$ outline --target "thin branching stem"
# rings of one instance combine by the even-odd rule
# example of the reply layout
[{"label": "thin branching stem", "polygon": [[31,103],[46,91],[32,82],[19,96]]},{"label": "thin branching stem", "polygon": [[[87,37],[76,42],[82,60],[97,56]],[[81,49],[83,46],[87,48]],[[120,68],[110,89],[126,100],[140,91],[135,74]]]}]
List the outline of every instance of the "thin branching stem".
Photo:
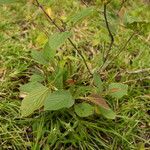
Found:
[{"label": "thin branching stem", "polygon": [[108,31],[109,35],[111,41],[110,42],[109,47],[106,53],[106,55],[104,61],[104,62],[107,61],[107,60],[109,56],[109,54],[112,48],[114,42],[114,38],[112,33],[110,29],[110,28],[107,17],[107,7],[108,3],[104,3],[104,16],[106,27]]},{"label": "thin branching stem", "polygon": [[110,57],[110,61],[106,61],[101,68],[100,71],[101,72],[106,69],[108,65],[114,61],[121,53],[127,46],[136,33],[135,32],[131,34],[131,35],[125,43],[118,51],[118,52],[113,58],[113,55],[111,59]]},{"label": "thin branching stem", "polygon": [[44,8],[39,2],[40,1],[36,0],[37,5],[43,12],[49,20],[60,32],[64,32],[64,30],[59,27],[55,22],[48,14]]},{"label": "thin branching stem", "polygon": [[[40,8],[48,19],[50,23],[52,23],[60,32],[64,32],[66,31],[62,28],[58,26],[60,25],[57,25],[57,24],[48,14],[45,10],[43,6],[40,4],[38,0],[36,0],[37,5],[36,6]],[[69,38],[68,39],[68,40],[73,47],[78,53],[79,55],[82,59],[90,75],[93,76],[92,72],[90,70],[90,68],[89,68],[87,63],[84,57],[81,52],[76,46],[73,41]]]},{"label": "thin branching stem", "polygon": [[[100,72],[101,72],[106,69],[109,64],[113,62],[113,60],[117,58],[126,47],[131,40],[134,36],[135,34],[139,36],[138,33],[133,33],[121,48],[119,49],[118,54],[116,54],[113,58],[113,56],[109,59],[111,60],[107,60],[109,55],[109,51],[110,51],[114,43],[114,38],[109,26],[109,22],[107,18],[107,5],[110,3],[105,3],[104,6],[104,14],[103,12],[104,16],[104,20],[106,24],[107,29],[109,33],[110,39],[111,37],[111,42],[109,46],[109,49],[107,53],[108,56],[106,57],[103,56],[104,61],[105,60],[99,71]],[[121,5],[122,8],[123,6],[127,0],[123,0],[122,4]],[[89,7],[87,3],[84,2],[84,0],[82,0],[83,4],[85,4],[85,6]],[[123,25],[119,25],[122,27],[127,28]],[[95,11],[99,12],[98,10]]]}]

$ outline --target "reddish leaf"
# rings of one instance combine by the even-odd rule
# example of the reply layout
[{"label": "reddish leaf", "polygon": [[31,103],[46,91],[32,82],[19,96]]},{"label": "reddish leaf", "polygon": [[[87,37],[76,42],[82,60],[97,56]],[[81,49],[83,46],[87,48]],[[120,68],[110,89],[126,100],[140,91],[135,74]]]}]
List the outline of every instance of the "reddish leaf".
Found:
[{"label": "reddish leaf", "polygon": [[111,94],[112,93],[120,91],[120,89],[118,88],[113,88],[111,89],[110,90]]},{"label": "reddish leaf", "polygon": [[88,100],[93,103],[106,109],[110,109],[110,108],[106,102],[106,100],[104,98],[97,94],[92,94],[86,98],[88,99]]}]

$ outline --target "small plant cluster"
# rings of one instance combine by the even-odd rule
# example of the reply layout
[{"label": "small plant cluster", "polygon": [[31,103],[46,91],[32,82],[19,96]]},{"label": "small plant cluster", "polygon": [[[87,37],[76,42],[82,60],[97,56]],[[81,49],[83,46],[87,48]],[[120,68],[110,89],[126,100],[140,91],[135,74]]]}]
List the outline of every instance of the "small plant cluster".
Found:
[{"label": "small plant cluster", "polygon": [[[110,53],[114,45],[114,37],[112,32],[110,28],[109,22],[107,16],[107,5],[112,1],[102,1],[103,6],[103,13],[104,21],[110,42],[107,46],[109,47],[104,54],[101,54],[95,57],[95,61],[98,65],[91,70],[89,66],[87,61],[89,61],[82,52],[71,39],[74,34],[71,30],[80,22],[81,22],[87,17],[101,13],[95,7],[86,5],[86,3],[84,3],[87,7],[81,10],[69,17],[64,23],[61,19],[62,26],[56,23],[51,17],[48,11],[43,7],[38,0],[33,0],[32,3],[40,9],[47,18],[49,22],[56,27],[59,32],[56,32],[48,38],[42,50],[36,51],[35,50],[30,53],[33,59],[38,65],[39,69],[34,72],[29,81],[30,82],[20,87],[20,91],[24,98],[21,105],[21,113],[24,118],[30,115],[35,111],[40,109],[44,107],[44,111],[52,111],[61,109],[66,108],[70,108],[74,105],[74,110],[78,116],[82,117],[86,117],[95,113],[103,115],[108,118],[114,119],[116,114],[112,111],[104,97],[108,95],[118,99],[122,97],[127,94],[128,86],[124,84],[120,83],[112,83],[106,88],[102,81],[99,73],[106,69],[109,64],[117,57],[118,57],[125,48],[135,34],[136,33],[141,31],[138,28],[139,26],[144,29],[145,34],[149,26],[149,22],[145,21],[145,22],[138,21],[134,18],[130,19],[129,15],[126,19],[126,26],[130,29],[136,28],[136,30],[120,49],[118,50],[118,54],[111,58]],[[7,4],[11,3],[18,2],[17,0],[1,0],[0,4]],[[71,45],[73,48],[73,52],[63,51],[67,45]],[[87,72],[82,68],[86,68]],[[86,74],[84,76],[81,74]],[[66,29],[69,27],[69,30]]]},{"label": "small plant cluster", "polygon": [[[40,73],[36,73],[31,76],[30,82],[20,87],[20,91],[27,94],[22,102],[21,109],[21,114],[25,117],[31,115],[34,111],[39,109],[44,106],[44,111],[52,111],[72,107],[74,104],[74,109],[77,115],[81,117],[86,117],[95,113],[103,115],[108,118],[113,119],[115,118],[115,114],[110,108],[106,101],[102,96],[102,95],[106,94],[116,98],[121,98],[128,93],[127,92],[128,86],[120,83],[114,83],[110,84],[107,91],[103,91],[103,84],[100,77],[98,73],[93,73],[93,81],[91,85],[87,86],[80,85],[76,85],[78,82],[68,77],[70,71],[67,63],[72,58],[67,58],[67,56],[63,56],[62,60],[58,60],[55,56],[57,55],[56,51],[58,47],[59,47],[71,36],[71,32],[63,32],[59,33],[56,33],[51,36],[48,41],[45,45],[45,48],[41,51],[32,51],[32,58],[44,68],[46,68],[46,75]],[[48,71],[49,66],[51,66],[51,71]],[[46,83],[44,87],[43,83]],[[78,103],[75,102],[78,101]]]},{"label": "small plant cluster", "polygon": [[[33,74],[30,79],[30,82],[20,87],[20,91],[27,94],[23,100],[21,106],[21,113],[24,118],[30,115],[36,110],[38,110],[44,107],[44,111],[52,111],[59,110],[65,108],[70,108],[74,106],[74,110],[77,115],[81,117],[87,117],[93,114],[99,114],[105,116],[106,118],[113,119],[115,118],[115,114],[109,106],[107,101],[103,97],[107,95],[111,95],[113,97],[117,98],[121,98],[127,94],[128,86],[120,83],[111,83],[108,88],[104,91],[103,83],[97,70],[93,72],[91,72],[85,59],[81,52],[75,45],[72,41],[71,37],[73,33],[62,28],[57,25],[49,15],[41,4],[37,0],[35,5],[39,7],[44,13],[48,18],[49,20],[59,31],[50,36],[44,47],[44,49],[40,51],[32,51],[31,57],[42,67],[42,71]],[[86,67],[88,71],[90,81],[88,86],[86,85],[80,84],[80,77],[78,77],[77,81],[73,78],[76,73],[77,75],[77,70],[75,66],[81,62],[77,57],[72,55],[62,56],[63,54],[57,51],[68,40],[73,47],[77,52]],[[94,10],[93,7],[88,7],[78,12],[72,16],[67,20],[67,24],[70,24],[74,26],[79,22],[80,22],[85,18],[93,14]]]},{"label": "small plant cluster", "polygon": [[111,83],[108,88],[107,91],[103,91],[103,84],[101,80],[99,75],[95,73],[93,79],[93,84],[89,86],[77,86],[76,83],[72,83],[74,81],[70,79],[70,80],[66,79],[67,82],[70,82],[71,86],[68,88],[63,81],[63,78],[67,78],[66,73],[62,73],[65,72],[63,71],[68,69],[69,68],[64,68],[60,70],[62,71],[57,71],[50,74],[50,80],[49,78],[45,87],[42,83],[46,80],[44,76],[41,74],[35,74],[31,76],[30,81],[30,82],[20,87],[20,91],[24,93],[27,93],[27,96],[23,99],[21,107],[21,114],[25,117],[31,115],[34,111],[39,109],[43,107],[44,105],[44,111],[52,111],[61,109],[65,108],[69,108],[73,106],[74,104],[74,109],[77,115],[81,117],[86,117],[95,113],[104,115],[106,118],[113,119],[115,118],[115,114],[110,108],[106,101],[102,96],[102,95],[106,94],[119,99],[120,98],[127,94],[128,86],[124,84],[120,83]]}]

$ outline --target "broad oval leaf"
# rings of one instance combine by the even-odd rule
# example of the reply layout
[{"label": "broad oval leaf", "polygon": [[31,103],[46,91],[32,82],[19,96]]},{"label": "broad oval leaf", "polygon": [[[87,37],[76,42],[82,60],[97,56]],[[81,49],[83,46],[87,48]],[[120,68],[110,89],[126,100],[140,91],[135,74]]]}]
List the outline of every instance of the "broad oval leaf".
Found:
[{"label": "broad oval leaf", "polygon": [[51,60],[53,60],[54,56],[55,58],[56,53],[56,49],[52,49],[49,45],[49,42],[47,42],[44,47],[44,49],[43,53],[45,58]]},{"label": "broad oval leaf", "polygon": [[36,89],[38,87],[42,86],[42,84],[38,82],[34,81],[35,82],[30,82],[21,86],[20,86],[19,90],[22,92],[29,93]]},{"label": "broad oval leaf", "polygon": [[72,16],[67,19],[67,21],[69,24],[72,23],[74,25],[79,22],[81,21],[92,14],[93,12],[93,7],[88,7],[90,8],[85,8],[82,10],[78,12]]},{"label": "broad oval leaf", "polygon": [[60,91],[56,91],[48,95],[48,96],[45,101],[44,106],[44,110],[52,110],[50,111],[54,110],[58,110],[64,108],[69,108],[74,104],[74,100],[70,92],[68,91],[62,90]]},{"label": "broad oval leaf", "polygon": [[61,68],[57,67],[57,70],[55,72],[54,77],[55,75],[54,81],[55,87],[58,89],[63,89],[64,84],[63,83],[63,77],[65,72],[65,68]]},{"label": "broad oval leaf", "polygon": [[84,102],[76,105],[75,105],[74,109],[75,109],[76,114],[81,117],[87,117],[93,114],[94,114],[94,107],[91,105],[87,103]]},{"label": "broad oval leaf", "polygon": [[72,35],[70,32],[66,31],[67,32],[56,33],[49,37],[49,42],[48,40],[50,48],[52,49],[56,49],[60,47],[65,41],[67,39]]},{"label": "broad oval leaf", "polygon": [[47,57],[45,57],[45,56],[43,52],[44,51],[37,51],[33,50],[31,53],[32,58],[38,63],[44,65],[48,65],[49,64],[49,60],[48,62]]},{"label": "broad oval leaf", "polygon": [[47,59],[52,59],[56,54],[57,47],[58,49],[63,43],[64,45],[64,43],[72,34],[69,32],[62,32],[60,33],[56,33],[51,36],[50,36],[48,41],[45,45],[44,49],[44,53],[45,57],[49,58]]},{"label": "broad oval leaf", "polygon": [[110,95],[115,98],[121,98],[125,95],[127,95],[128,89],[128,85],[120,83],[111,83],[109,86],[109,95]]},{"label": "broad oval leaf", "polygon": [[23,100],[21,106],[21,115],[24,117],[28,116],[34,112],[36,110],[42,107],[47,96],[49,92],[49,89],[46,87],[42,85],[36,88],[27,95]]},{"label": "broad oval leaf", "polygon": [[44,75],[40,74],[34,74],[30,77],[30,81],[33,82],[41,82],[45,80],[45,79]]}]

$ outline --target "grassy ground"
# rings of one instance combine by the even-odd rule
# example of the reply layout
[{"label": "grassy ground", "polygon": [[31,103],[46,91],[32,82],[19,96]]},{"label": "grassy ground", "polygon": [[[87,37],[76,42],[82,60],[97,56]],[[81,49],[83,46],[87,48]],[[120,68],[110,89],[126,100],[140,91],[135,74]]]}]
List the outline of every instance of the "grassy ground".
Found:
[{"label": "grassy ground", "polygon": [[[128,95],[119,100],[110,98],[110,97],[107,98],[113,109],[117,113],[117,118],[113,120],[106,119],[101,116],[95,116],[84,119],[77,117],[72,110],[64,110],[53,112],[37,113],[29,118],[20,118],[20,108],[21,98],[19,92],[19,87],[28,81],[33,71],[40,67],[32,59],[30,55],[31,50],[36,49],[41,49],[43,42],[41,38],[45,32],[50,34],[57,30],[53,26],[48,24],[41,11],[29,4],[16,4],[9,6],[0,6],[0,50],[1,54],[0,65],[1,94],[0,101],[0,149],[8,149],[12,150],[29,149],[37,150],[41,149],[45,150],[54,149],[58,150],[59,149],[79,149],[83,150],[88,149],[94,150],[98,149],[117,150],[123,150],[136,149],[143,150],[142,147],[146,149],[150,148],[149,139],[149,112],[149,94],[150,86],[149,71],[143,71],[143,68],[149,68],[150,62],[150,48],[149,41],[146,40],[147,35],[143,36],[139,35],[135,35],[129,44],[116,59],[114,59],[108,69],[103,72],[102,76],[106,86],[110,83],[115,82],[121,82],[129,85]],[[103,17],[97,15],[93,18],[86,19],[82,24],[76,26],[74,30],[75,34],[73,38],[79,46],[85,49],[84,55],[91,55],[95,58],[98,53],[99,49],[105,50],[105,44],[109,41],[109,37],[105,28],[99,29],[104,26]],[[53,19],[60,15],[63,20],[70,14],[85,6],[79,1],[70,0],[66,1],[55,1],[53,5],[51,6]],[[115,39],[115,46],[112,50],[113,55],[119,51],[117,51],[133,32],[129,29],[125,29],[119,26],[116,31],[114,27]],[[87,68],[80,68],[79,72],[83,71],[85,73],[85,79],[87,79],[85,70]],[[90,59],[89,66],[93,67],[94,62]],[[99,4],[97,2],[96,7],[98,8]],[[132,7],[131,5],[128,9],[129,11]],[[62,23],[56,19],[60,25]],[[69,52],[71,45],[67,49]],[[138,73],[134,70],[140,70]],[[84,78],[83,74],[81,78]],[[113,23],[116,28],[115,23]]]}]

